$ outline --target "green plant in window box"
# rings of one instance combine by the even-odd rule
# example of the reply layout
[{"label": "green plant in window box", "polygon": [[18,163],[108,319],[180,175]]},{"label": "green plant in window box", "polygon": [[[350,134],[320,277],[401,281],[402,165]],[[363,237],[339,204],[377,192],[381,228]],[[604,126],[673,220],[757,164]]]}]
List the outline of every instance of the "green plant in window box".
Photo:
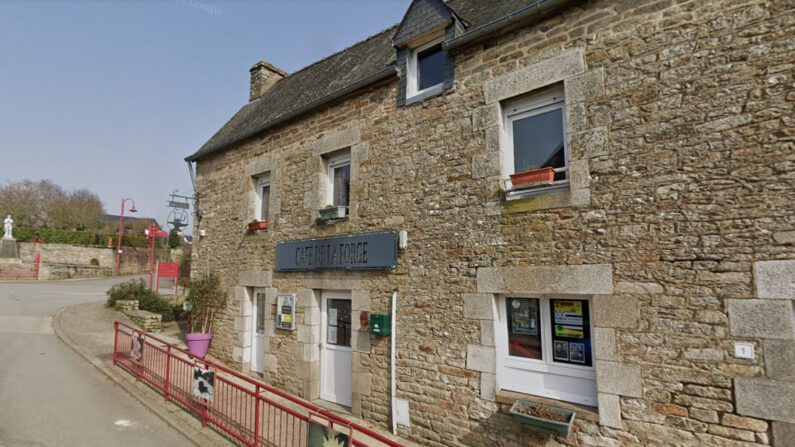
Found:
[{"label": "green plant in window box", "polygon": [[519,172],[510,175],[512,185],[515,187],[519,186],[538,185],[553,182],[555,174],[553,167],[545,167],[538,169],[532,164],[528,164]]},{"label": "green plant in window box", "polygon": [[262,221],[255,219],[253,219],[248,225],[248,229],[253,232],[256,231],[265,230],[267,227],[267,221],[263,220]]},{"label": "green plant in window box", "polygon": [[576,412],[568,410],[540,404],[520,400],[516,400],[511,407],[509,412],[520,426],[541,432],[553,434],[565,438],[569,436],[575,417]]},{"label": "green plant in window box", "polygon": [[339,205],[327,205],[327,206],[319,210],[320,218],[325,221],[337,219],[343,219],[346,215],[347,207]]}]

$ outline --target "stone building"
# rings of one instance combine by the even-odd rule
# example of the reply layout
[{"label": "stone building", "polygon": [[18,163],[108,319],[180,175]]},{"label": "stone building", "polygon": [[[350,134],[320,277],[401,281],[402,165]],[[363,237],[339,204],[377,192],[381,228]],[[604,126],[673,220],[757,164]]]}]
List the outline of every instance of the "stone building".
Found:
[{"label": "stone building", "polygon": [[[234,298],[218,325],[212,352],[271,384],[305,399],[332,401],[386,429],[392,426],[393,401],[399,435],[430,446],[555,445],[792,445],[795,439],[794,244],[793,60],[795,17],[791,0],[712,0],[538,1],[414,0],[399,24],[290,75],[262,61],[251,68],[250,101],[188,160],[196,167],[195,273],[219,272]],[[518,399],[577,411],[574,430],[566,440],[519,427],[507,412]],[[390,393],[391,336],[377,334],[389,316],[395,296],[395,397]],[[546,180],[514,187],[508,175],[543,166],[554,170]],[[266,221],[267,229],[248,230],[251,221]]]}]

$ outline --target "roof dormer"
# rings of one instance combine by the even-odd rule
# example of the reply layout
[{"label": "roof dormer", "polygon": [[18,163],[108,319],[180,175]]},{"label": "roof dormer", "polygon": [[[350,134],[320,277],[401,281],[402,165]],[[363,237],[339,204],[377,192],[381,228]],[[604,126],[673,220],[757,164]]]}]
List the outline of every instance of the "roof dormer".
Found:
[{"label": "roof dormer", "polygon": [[398,92],[398,106],[409,105],[439,95],[453,86],[454,74],[454,57],[441,47],[443,42],[453,38],[463,29],[454,12],[441,0],[414,0],[409,7],[393,38],[393,43],[397,51],[397,63],[401,76]]}]

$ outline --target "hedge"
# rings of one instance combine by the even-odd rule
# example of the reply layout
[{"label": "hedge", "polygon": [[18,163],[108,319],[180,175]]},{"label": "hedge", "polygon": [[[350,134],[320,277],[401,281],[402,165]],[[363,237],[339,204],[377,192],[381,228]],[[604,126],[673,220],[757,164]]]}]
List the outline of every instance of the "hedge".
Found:
[{"label": "hedge", "polygon": [[[40,228],[31,228],[17,227],[13,229],[13,236],[20,242],[31,242],[37,237],[41,238],[45,243],[64,244],[87,246],[106,246],[109,238],[113,238],[115,247],[118,235],[116,234],[99,234],[86,231],[78,231]],[[124,235],[122,239],[122,245],[132,247],[148,247],[149,244],[145,237]],[[163,244],[159,240],[157,246]]]},{"label": "hedge", "polygon": [[129,281],[115,284],[105,293],[108,295],[107,304],[113,308],[118,300],[135,300],[139,301],[139,309],[144,310],[162,315],[162,321],[167,322],[174,321],[175,317],[174,310],[166,299],[162,298],[155,292],[148,288],[143,279],[136,279]]},{"label": "hedge", "polygon": [[68,244],[77,245],[94,245],[94,236],[91,232],[81,231],[75,231],[51,229],[27,228],[13,228],[13,234],[16,239],[21,242],[32,242],[36,236],[48,243]]}]

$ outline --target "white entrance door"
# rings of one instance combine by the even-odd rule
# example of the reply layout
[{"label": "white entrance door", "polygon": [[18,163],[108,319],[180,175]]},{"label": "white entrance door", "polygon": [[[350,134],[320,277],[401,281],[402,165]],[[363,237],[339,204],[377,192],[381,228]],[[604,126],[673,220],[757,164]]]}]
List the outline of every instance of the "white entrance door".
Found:
[{"label": "white entrance door", "polygon": [[322,334],[320,366],[321,372],[320,397],[325,400],[349,407],[351,403],[351,296],[349,292],[322,292]]},{"label": "white entrance door", "polygon": [[253,296],[253,306],[252,311],[253,315],[252,328],[252,339],[251,370],[260,373],[264,373],[265,349],[265,318],[267,309],[264,289],[254,289]]}]

